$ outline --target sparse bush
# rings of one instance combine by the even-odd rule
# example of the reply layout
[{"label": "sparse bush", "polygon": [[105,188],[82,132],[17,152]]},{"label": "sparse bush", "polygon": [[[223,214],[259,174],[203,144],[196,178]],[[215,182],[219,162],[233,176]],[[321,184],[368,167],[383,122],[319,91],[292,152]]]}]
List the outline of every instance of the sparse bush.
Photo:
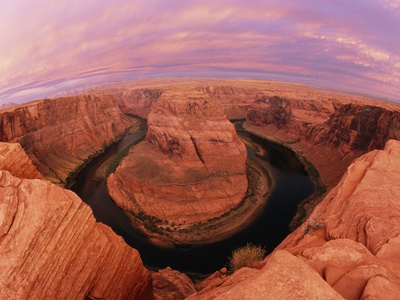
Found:
[{"label": "sparse bush", "polygon": [[264,258],[266,251],[262,246],[257,246],[247,242],[247,245],[243,247],[240,247],[232,251],[232,255],[229,260],[229,265],[232,271],[235,271],[243,267],[254,267],[255,263],[259,262]]}]

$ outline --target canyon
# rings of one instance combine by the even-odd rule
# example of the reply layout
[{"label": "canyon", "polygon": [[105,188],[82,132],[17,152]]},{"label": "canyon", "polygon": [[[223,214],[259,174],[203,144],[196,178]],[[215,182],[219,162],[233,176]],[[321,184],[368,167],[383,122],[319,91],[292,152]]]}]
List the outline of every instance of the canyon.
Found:
[{"label": "canyon", "polygon": [[[399,251],[400,191],[398,187],[400,160],[400,106],[362,96],[315,89],[295,84],[254,80],[192,79],[155,79],[112,85],[83,95],[41,100],[0,111],[0,162],[1,224],[0,255],[2,263],[1,298],[56,298],[163,299],[170,297],[195,299],[242,298],[264,299],[266,294],[271,298],[327,299],[396,298],[400,290]],[[90,208],[72,192],[62,187],[72,181],[75,173],[89,160],[125,133],[134,121],[126,114],[135,114],[148,119],[149,128],[145,142],[135,145],[113,175],[109,177],[110,193],[121,206],[139,214],[139,207],[131,203],[148,204],[149,215],[167,214],[166,218],[175,218],[176,226],[207,221],[209,217],[220,215],[239,203],[247,188],[244,146],[237,138],[232,125],[225,119],[241,119],[243,128],[261,137],[277,142],[295,151],[318,187],[313,195],[302,204],[292,226],[294,230],[277,248],[254,268],[243,268],[232,274],[222,269],[196,285],[185,275],[170,269],[150,273],[142,264],[139,253],[131,248],[106,225],[96,222]],[[186,201],[197,191],[201,196],[199,214],[172,205],[161,207],[147,202],[159,199],[160,186]],[[191,189],[190,197],[176,190],[175,180],[188,180],[191,185],[196,176],[208,184]],[[211,185],[232,192],[233,201],[220,206],[208,205],[220,196],[211,193]],[[210,144],[225,145],[214,153]],[[132,193],[122,181],[138,189]],[[142,180],[131,180],[135,171]],[[181,175],[191,170],[191,178]],[[118,176],[125,176],[121,181],[116,180]]]},{"label": "canyon", "polygon": [[[120,207],[129,212],[135,222],[139,222],[145,218],[159,221],[158,229],[170,232],[171,240],[175,243],[189,244],[204,239],[196,236],[190,229],[196,224],[218,218],[239,206],[247,190],[246,165],[246,148],[237,135],[233,124],[228,121],[221,110],[210,97],[193,89],[166,90],[158,100],[148,116],[148,128],[145,141],[134,147],[113,174],[108,177],[107,184],[109,194]],[[226,220],[220,219],[221,225]],[[215,233],[220,238],[221,232]]]},{"label": "canyon", "polygon": [[[0,271],[0,298],[5,299],[82,299],[86,297],[93,299],[105,298],[134,299],[153,299],[152,290],[149,271],[143,267],[139,253],[125,244],[121,237],[117,236],[109,227],[96,221],[89,206],[85,204],[72,192],[55,185],[44,179],[34,166],[18,143],[0,143],[0,189],[1,207],[0,228],[1,232],[0,243],[1,266]],[[18,162],[11,166],[8,162]]]},{"label": "canyon", "polygon": [[53,183],[66,184],[70,176],[89,159],[94,156],[124,133],[131,125],[132,121],[118,109],[113,98],[109,96],[81,95],[82,96],[40,100],[11,109],[2,111],[0,115],[0,141],[7,142],[19,142],[42,175]]}]

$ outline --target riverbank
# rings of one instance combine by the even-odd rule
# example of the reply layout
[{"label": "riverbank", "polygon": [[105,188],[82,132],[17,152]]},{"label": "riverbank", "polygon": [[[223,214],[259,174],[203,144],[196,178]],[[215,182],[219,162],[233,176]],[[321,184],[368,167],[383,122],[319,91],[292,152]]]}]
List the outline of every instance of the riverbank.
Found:
[{"label": "riverbank", "polygon": [[319,203],[330,189],[337,184],[344,171],[350,163],[347,159],[340,159],[336,149],[325,147],[319,147],[308,142],[298,135],[288,132],[282,132],[273,126],[268,126],[262,127],[253,125],[244,121],[241,125],[243,129],[259,137],[281,145],[288,148],[293,151],[305,167],[306,171],[309,175],[315,186],[315,191],[308,197],[299,204],[297,212],[290,225],[291,230],[293,230],[303,223],[311,213],[316,205]]},{"label": "riverbank", "polygon": [[[137,139],[125,146],[120,151],[116,153],[105,161],[96,171],[94,175],[94,179],[101,181],[106,181],[107,177],[117,168],[120,162],[129,152],[130,148],[143,140],[145,136],[144,132],[143,135]],[[141,120],[137,120],[128,130],[124,135],[132,134],[138,132],[142,129],[143,124]]]},{"label": "riverbank", "polygon": [[145,215],[131,215],[131,219],[134,226],[140,230],[152,243],[159,247],[172,248],[176,246],[196,245],[198,246],[213,243],[224,240],[233,235],[241,231],[246,227],[253,223],[262,213],[268,200],[268,194],[273,185],[273,183],[267,171],[252,158],[248,158],[247,163],[247,178],[249,183],[246,195],[238,206],[221,216],[217,218],[212,219],[189,226],[183,226],[171,228],[169,224],[164,224],[160,221]]},{"label": "riverbank", "polygon": [[[85,161],[74,169],[74,170],[70,172],[66,178],[66,181],[64,185],[65,188],[70,189],[76,183],[76,179],[78,175],[92,160],[101,155],[109,148],[114,144],[122,140],[126,135],[134,133],[139,131],[144,123],[140,120],[134,117],[130,117],[132,122],[129,128],[125,132],[118,136],[108,144],[103,147],[98,151],[97,151],[85,159]],[[99,173],[99,179],[104,178],[105,174],[102,169]],[[105,164],[105,171],[107,171],[108,164]]]}]

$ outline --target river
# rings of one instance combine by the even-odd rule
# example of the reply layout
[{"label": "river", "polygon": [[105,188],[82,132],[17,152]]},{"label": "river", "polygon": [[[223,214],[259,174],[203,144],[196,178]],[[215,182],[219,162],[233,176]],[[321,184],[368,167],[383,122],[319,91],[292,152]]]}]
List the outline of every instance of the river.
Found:
[{"label": "river", "polygon": [[155,269],[169,267],[188,273],[200,273],[205,274],[213,272],[228,265],[228,258],[231,254],[232,250],[249,242],[255,244],[265,246],[267,252],[271,252],[289,233],[289,224],[296,212],[298,204],[314,191],[314,185],[300,162],[293,151],[282,146],[260,138],[248,132],[238,131],[239,136],[250,141],[255,145],[264,150],[264,157],[259,157],[248,147],[248,155],[254,158],[267,170],[274,184],[269,194],[267,204],[262,215],[247,228],[226,240],[212,244],[193,248],[185,248],[167,249],[156,247],[135,231],[130,224],[129,218],[109,197],[105,183],[95,179],[96,170],[108,159],[122,149],[145,134],[146,128],[144,124],[138,132],[126,136],[120,141],[107,148],[106,151],[91,161],[76,177],[76,183],[70,188],[75,192],[91,207],[97,221],[107,224],[132,247],[138,250],[146,267]]}]

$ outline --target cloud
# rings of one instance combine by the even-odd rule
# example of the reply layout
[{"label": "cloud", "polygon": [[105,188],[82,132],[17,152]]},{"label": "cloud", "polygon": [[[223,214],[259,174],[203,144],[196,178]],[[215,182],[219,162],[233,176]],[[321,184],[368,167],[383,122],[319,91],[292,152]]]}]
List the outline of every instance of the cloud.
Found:
[{"label": "cloud", "polygon": [[202,74],[209,77],[230,73],[263,76],[274,79],[271,74],[279,74],[309,82],[313,79],[320,84],[324,79],[327,85],[342,86],[347,89],[355,86],[373,88],[375,95],[398,97],[398,88],[400,58],[398,52],[400,48],[397,30],[400,26],[399,1],[380,0],[372,1],[320,1],[312,5],[303,0],[298,1],[274,0],[168,1],[157,0],[141,1],[72,0],[56,1],[45,0],[31,1],[6,1],[1,11],[0,44],[8,46],[0,48],[0,102],[12,100],[13,94],[21,100],[24,94],[29,100],[29,86],[33,98],[44,94],[50,90],[35,89],[39,82],[48,85],[57,80],[65,81],[67,85],[55,84],[54,89],[106,80],[121,80],[144,76],[171,74]]}]

